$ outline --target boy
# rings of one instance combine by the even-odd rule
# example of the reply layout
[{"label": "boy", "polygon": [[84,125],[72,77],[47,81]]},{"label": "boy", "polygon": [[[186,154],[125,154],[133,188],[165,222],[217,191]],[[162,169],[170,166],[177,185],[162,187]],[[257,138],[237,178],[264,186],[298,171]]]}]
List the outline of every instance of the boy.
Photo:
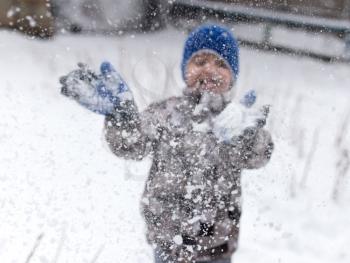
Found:
[{"label": "boy", "polygon": [[[240,174],[242,169],[252,169],[264,166],[270,158],[274,146],[269,133],[263,128],[267,113],[247,108],[231,101],[235,82],[238,76],[238,44],[228,29],[215,25],[201,26],[191,33],[186,41],[182,63],[182,73],[187,86],[184,90],[183,96],[170,98],[151,105],[143,112],[139,114],[127,86],[108,62],[101,65],[102,74],[98,76],[82,66],[61,80],[63,93],[74,98],[89,109],[106,115],[105,124],[105,136],[112,152],[121,157],[139,160],[149,154],[154,158],[147,181],[141,203],[147,229],[147,239],[155,249],[155,259],[157,263],[184,262],[205,262],[228,263],[237,246],[241,208],[240,198],[241,194]],[[251,106],[248,96],[245,105]]]}]

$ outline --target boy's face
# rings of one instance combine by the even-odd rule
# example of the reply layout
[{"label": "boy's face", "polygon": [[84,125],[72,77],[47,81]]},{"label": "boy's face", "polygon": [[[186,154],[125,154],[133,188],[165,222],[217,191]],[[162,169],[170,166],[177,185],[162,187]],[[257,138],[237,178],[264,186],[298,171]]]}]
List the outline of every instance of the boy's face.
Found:
[{"label": "boy's face", "polygon": [[212,53],[206,52],[201,52],[194,55],[189,61],[186,68],[185,79],[187,86],[191,89],[202,91],[207,91],[212,92],[218,94],[222,93],[230,89],[230,87],[233,82],[233,78],[231,70],[229,66],[225,60],[216,55]]}]

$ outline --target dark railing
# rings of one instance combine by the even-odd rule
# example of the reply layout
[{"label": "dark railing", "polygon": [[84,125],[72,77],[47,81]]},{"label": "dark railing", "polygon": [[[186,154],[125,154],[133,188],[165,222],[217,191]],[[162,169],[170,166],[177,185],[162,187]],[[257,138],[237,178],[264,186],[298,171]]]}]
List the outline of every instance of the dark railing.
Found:
[{"label": "dark railing", "polygon": [[[196,20],[203,22],[214,19],[231,23],[262,23],[265,27],[263,40],[258,42],[244,40],[240,40],[242,44],[262,49],[313,57],[321,59],[325,61],[350,61],[350,20],[338,19],[315,16],[309,16],[300,14],[296,14],[279,11],[263,8],[252,7],[219,1],[195,0],[173,0],[169,15],[171,20],[177,20],[182,18]],[[291,28],[303,29],[309,31],[321,33],[331,33],[342,39],[345,43],[344,51],[339,55],[335,56],[318,53],[313,52],[309,50],[295,49],[288,47],[275,45],[270,42],[270,36],[271,28],[277,25],[283,26]]]}]

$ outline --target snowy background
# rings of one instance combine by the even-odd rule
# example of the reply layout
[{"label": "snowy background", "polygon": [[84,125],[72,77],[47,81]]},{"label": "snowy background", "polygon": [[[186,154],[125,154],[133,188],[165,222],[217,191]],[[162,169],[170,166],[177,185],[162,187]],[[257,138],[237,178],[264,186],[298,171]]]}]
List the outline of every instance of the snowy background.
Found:
[{"label": "snowy background", "polygon": [[[132,162],[117,158],[109,150],[103,137],[103,117],[88,111],[59,94],[58,78],[75,68],[78,61],[85,62],[97,70],[102,60],[109,60],[116,66],[131,86],[141,110],[152,101],[181,93],[183,85],[179,68],[185,34],[171,29],[146,35],[128,35],[117,37],[57,35],[53,40],[45,41],[34,40],[8,31],[0,31],[0,110],[1,114],[0,123],[0,262],[39,262],[43,263],[84,262],[152,262],[152,250],[146,243],[144,236],[144,225],[139,209],[139,202],[150,161]],[[239,249],[234,256],[234,262],[284,263],[349,262],[350,221],[350,191],[348,166],[350,146],[350,69],[348,64],[328,64],[305,58],[285,56],[241,48],[241,70],[237,88],[237,101],[246,90],[257,89],[259,104],[272,104],[270,119],[267,127],[272,133],[276,146],[272,159],[264,169],[243,172],[243,211]]]}]

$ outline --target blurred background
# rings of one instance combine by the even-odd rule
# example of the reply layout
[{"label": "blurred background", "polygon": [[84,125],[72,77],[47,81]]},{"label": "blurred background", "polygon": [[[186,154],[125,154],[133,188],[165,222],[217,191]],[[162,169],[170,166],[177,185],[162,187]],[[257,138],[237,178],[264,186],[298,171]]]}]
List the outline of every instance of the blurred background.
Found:
[{"label": "blurred background", "polygon": [[[226,24],[234,24],[239,38],[245,44],[263,49],[314,56],[326,60],[338,59],[342,60],[349,57],[349,43],[350,5],[348,0],[311,0],[307,1],[293,0],[271,0],[267,1],[241,0],[187,0],[171,0],[167,1],[155,0],[136,0],[126,1],[98,0],[94,1],[80,0],[2,0],[0,4],[0,26],[12,28],[27,34],[44,38],[51,37],[59,32],[79,32],[117,35],[127,31],[145,32],[164,29],[168,24],[189,29],[200,23],[214,21],[219,21]],[[304,35],[307,46],[285,40],[284,32],[281,32],[280,28],[291,29],[290,36],[296,29],[300,36],[306,31],[333,37],[338,46],[338,50],[331,52],[319,46],[319,37]]]},{"label": "blurred background", "polygon": [[185,86],[180,71],[183,45],[189,30],[203,23],[218,23],[229,27],[240,42],[240,72],[234,100],[238,101],[247,90],[255,89],[258,95],[257,105],[271,104],[271,113],[266,127],[272,134],[276,147],[270,163],[265,168],[243,172],[243,210],[239,248],[232,262],[265,262],[308,263],[349,262],[350,231],[348,227],[350,214],[350,103],[350,0],[168,0],[0,0],[0,146],[0,262],[143,262],[153,262],[152,248],[147,245],[144,236],[144,225],[139,210],[139,202],[151,161],[133,162],[117,158],[110,151],[103,137],[103,117],[89,112],[61,95],[58,79],[77,67],[77,62],[85,62],[95,71],[103,60],[109,60],[123,76],[133,91],[140,110],[144,109],[149,103],[180,94]]}]

